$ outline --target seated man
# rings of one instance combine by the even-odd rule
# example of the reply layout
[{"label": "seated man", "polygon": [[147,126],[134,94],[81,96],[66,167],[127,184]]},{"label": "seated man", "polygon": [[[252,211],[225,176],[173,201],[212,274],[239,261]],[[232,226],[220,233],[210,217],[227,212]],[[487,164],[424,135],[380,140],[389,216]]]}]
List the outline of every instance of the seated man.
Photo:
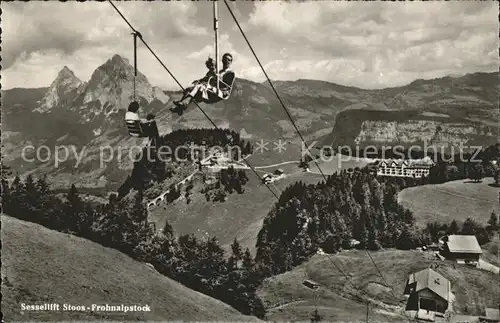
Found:
[{"label": "seated man", "polygon": [[[158,145],[159,132],[156,123],[154,114],[148,114],[146,119],[141,119],[138,113],[139,107],[139,103],[136,101],[131,102],[125,115],[125,120],[129,127],[129,131],[132,136],[149,137],[151,141],[155,140],[155,145]],[[135,132],[139,129],[136,128],[137,122],[139,122],[142,133]]]},{"label": "seated man", "polygon": [[208,90],[216,95],[220,98],[226,98],[230,95],[233,83],[235,78],[235,74],[230,68],[233,59],[231,54],[225,53],[222,58],[223,68],[219,72],[218,78],[219,84],[219,92],[217,92],[217,78],[212,78],[209,83]]}]

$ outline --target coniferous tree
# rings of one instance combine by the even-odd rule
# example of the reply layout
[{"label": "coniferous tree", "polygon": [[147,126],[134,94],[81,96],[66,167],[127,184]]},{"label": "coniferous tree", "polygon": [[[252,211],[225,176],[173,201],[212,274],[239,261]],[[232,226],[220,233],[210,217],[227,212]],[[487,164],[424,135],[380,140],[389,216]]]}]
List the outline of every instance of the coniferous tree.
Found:
[{"label": "coniferous tree", "polygon": [[252,271],[254,267],[254,261],[250,251],[247,247],[242,258],[242,268],[247,271]]},{"label": "coniferous tree", "polygon": [[495,212],[493,211],[490,216],[490,217],[488,221],[488,229],[492,231],[495,231],[499,229],[500,227],[499,218]]},{"label": "coniferous tree", "polygon": [[238,269],[238,262],[243,259],[243,254],[241,246],[236,238],[235,238],[231,246],[232,253],[228,260],[228,269],[231,270]]},{"label": "coniferous tree", "polygon": [[456,220],[453,220],[451,223],[447,233],[450,235],[455,235],[459,233],[459,228],[457,223]]},{"label": "coniferous tree", "polygon": [[81,223],[84,221],[84,214],[83,216],[84,208],[83,203],[79,195],[79,193],[75,185],[73,183],[66,197],[68,202],[67,209],[67,215],[65,219],[65,226],[69,231],[74,232],[79,232]]},{"label": "coniferous tree", "polygon": [[494,174],[494,178],[496,186],[500,186],[500,167],[496,169]]},{"label": "coniferous tree", "polygon": [[319,313],[317,308],[314,309],[316,310],[312,313],[311,318],[311,322],[321,322],[322,318],[322,317]]}]

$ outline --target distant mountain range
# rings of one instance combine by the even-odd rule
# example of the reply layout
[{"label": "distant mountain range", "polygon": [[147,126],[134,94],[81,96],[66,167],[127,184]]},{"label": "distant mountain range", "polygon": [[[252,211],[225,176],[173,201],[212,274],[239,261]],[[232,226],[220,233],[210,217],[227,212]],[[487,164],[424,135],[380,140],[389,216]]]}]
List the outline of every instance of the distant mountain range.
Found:
[{"label": "distant mountain range", "polygon": [[[82,82],[68,67],[63,67],[49,88],[27,89],[18,88],[2,91],[2,124],[3,154],[5,162],[21,173],[28,171],[47,174],[56,183],[63,185],[74,182],[79,186],[103,186],[114,189],[125,179],[133,165],[126,157],[101,168],[96,157],[102,147],[108,145],[125,156],[131,146],[143,143],[142,139],[129,138],[123,123],[124,113],[133,96],[133,67],[128,60],[117,54],[95,70],[88,82]],[[277,81],[273,83],[303,134],[314,137],[330,133],[322,138],[324,143],[349,144],[363,140],[379,144],[392,143],[406,131],[391,131],[383,129],[401,129],[407,127],[386,123],[397,114],[399,119],[408,116],[419,120],[421,114],[432,123],[431,132],[442,123],[454,123],[460,126],[448,127],[450,134],[440,137],[443,141],[454,141],[455,128],[465,129],[470,126],[481,131],[480,137],[466,129],[461,136],[476,136],[474,140],[496,141],[498,137],[498,95],[500,88],[499,73],[475,73],[456,78],[448,77],[431,80],[417,80],[405,86],[378,90],[366,90],[317,80]],[[200,105],[218,126],[238,131],[242,129],[256,141],[261,139],[296,138],[297,134],[268,84],[237,79],[231,96],[228,100],[212,105]],[[170,112],[172,101],[180,96],[180,92],[166,91],[152,85],[140,71],[137,78],[137,94],[144,111],[156,114],[161,134],[182,128],[213,126],[195,106],[180,117]],[[28,144],[38,147],[43,144],[53,148],[57,145],[73,145],[78,153],[85,149],[84,159],[75,169],[75,158],[55,168],[53,158],[48,162],[27,163],[20,158],[23,147]],[[342,122],[335,123],[340,112]]]}]

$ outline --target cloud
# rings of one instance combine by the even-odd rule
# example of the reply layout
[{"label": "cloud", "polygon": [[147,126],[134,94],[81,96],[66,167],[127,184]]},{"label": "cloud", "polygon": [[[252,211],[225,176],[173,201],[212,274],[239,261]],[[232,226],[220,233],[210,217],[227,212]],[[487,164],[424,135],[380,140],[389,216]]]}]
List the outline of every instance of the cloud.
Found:
[{"label": "cloud", "polygon": [[205,45],[200,51],[196,51],[191,53],[186,58],[198,60],[204,58],[210,57],[214,57],[214,46],[209,45]]},{"label": "cloud", "polygon": [[[90,2],[79,3],[43,2],[28,2],[26,3],[6,3],[2,6],[4,11],[2,16],[4,28],[3,38],[4,44],[4,50],[2,54],[4,61],[3,68],[9,68],[18,60],[28,60],[33,53],[55,50],[64,55],[72,55],[78,50],[83,48],[109,46],[115,45],[125,38],[132,39],[130,35],[131,30],[108,3]],[[160,39],[176,39],[184,37],[208,35],[206,28],[196,25],[193,18],[196,14],[197,10],[196,6],[188,2],[156,3],[151,2],[146,5],[132,2],[118,2],[116,6],[145,37]]]},{"label": "cloud", "polygon": [[[318,79],[365,88],[403,85],[418,78],[437,77],[480,71],[498,70],[498,7],[492,2],[387,2],[293,1],[251,2],[230,2],[231,7],[266,71],[272,79],[291,80],[302,78]],[[69,66],[83,81],[87,81],[94,70],[115,54],[120,54],[133,62],[131,29],[107,2],[33,2],[12,2],[3,4],[3,88],[11,86],[48,86],[64,65]],[[204,62],[208,56],[214,56],[212,22],[212,3],[183,1],[167,2],[131,2],[114,2],[132,25],[141,32],[148,44],[163,61],[181,84],[187,84],[205,74]],[[234,58],[233,68],[238,76],[256,81],[264,81],[264,75],[243,37],[223,4],[219,8],[220,55],[230,51]],[[179,89],[177,84],[139,41],[138,56],[138,69],[146,75],[152,84],[171,89]]]},{"label": "cloud", "polygon": [[[281,38],[287,47],[292,47],[297,51],[282,50],[290,60],[286,62],[276,60],[267,64],[271,74],[289,79],[315,77],[343,84],[364,87],[378,87],[402,85],[417,78],[438,77],[450,74],[498,70],[498,6],[490,2],[391,3],[375,2],[335,2],[283,3],[269,3],[265,5],[256,5],[249,20],[249,24],[254,32],[266,29],[273,36],[275,41]],[[325,68],[317,62],[329,61]],[[296,64],[303,64],[302,68],[297,68]],[[311,15],[300,14],[311,11]],[[303,46],[294,46],[298,42]],[[289,23],[296,20],[296,25]],[[322,9],[319,13],[315,7]]]}]

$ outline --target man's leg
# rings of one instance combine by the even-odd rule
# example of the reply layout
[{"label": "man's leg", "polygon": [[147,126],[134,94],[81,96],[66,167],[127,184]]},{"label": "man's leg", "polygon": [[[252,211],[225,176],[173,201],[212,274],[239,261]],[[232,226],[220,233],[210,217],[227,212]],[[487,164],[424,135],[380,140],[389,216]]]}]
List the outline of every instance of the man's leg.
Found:
[{"label": "man's leg", "polygon": [[183,95],[181,99],[177,101],[173,101],[174,103],[174,104],[178,105],[176,104],[181,104],[182,102],[183,101],[188,98],[190,93],[193,89],[193,86],[186,88],[183,93]]},{"label": "man's leg", "polygon": [[152,121],[141,124],[145,135],[149,137],[150,141],[150,146],[152,149],[152,147],[156,148],[156,151],[158,151],[159,143],[159,133],[156,122],[153,119]]},{"label": "man's leg", "polygon": [[158,150],[159,144],[159,131],[157,126],[156,121],[153,120],[150,124],[150,133],[151,143],[155,142],[154,143],[154,145]]}]

